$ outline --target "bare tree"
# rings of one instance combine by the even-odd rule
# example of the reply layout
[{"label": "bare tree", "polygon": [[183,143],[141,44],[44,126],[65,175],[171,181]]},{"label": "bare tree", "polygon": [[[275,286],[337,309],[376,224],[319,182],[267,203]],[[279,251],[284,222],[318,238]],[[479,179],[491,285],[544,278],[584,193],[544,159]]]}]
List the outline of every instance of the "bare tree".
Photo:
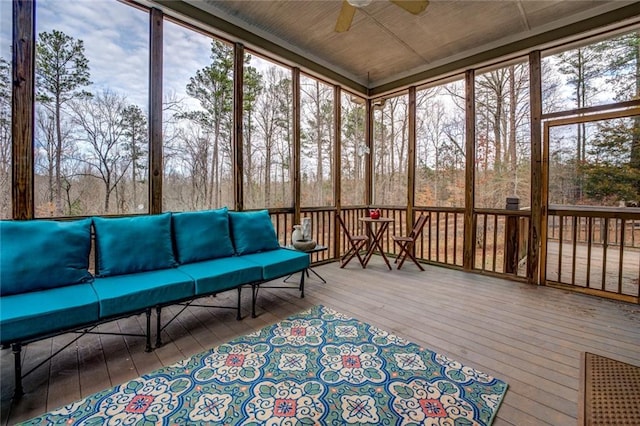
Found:
[{"label": "bare tree", "polygon": [[326,205],[332,203],[332,193],[330,184],[333,180],[333,111],[333,97],[331,87],[315,79],[306,77],[301,79],[301,134],[302,156],[301,160],[306,159],[303,165],[303,183],[306,187],[302,195],[304,205]]},{"label": "bare tree", "polygon": [[11,70],[9,62],[0,57],[0,219],[6,219],[11,217],[11,152],[12,142],[11,119]]},{"label": "bare tree", "polygon": [[[274,170],[279,170],[282,181],[281,185],[285,185],[285,179],[283,175],[284,164],[287,159],[289,148],[284,151],[276,149],[279,140],[288,136],[286,131],[290,124],[287,117],[289,113],[285,97],[290,96],[291,92],[291,79],[280,67],[270,66],[266,71],[263,77],[264,81],[264,87],[258,99],[257,104],[256,122],[259,135],[262,145],[255,148],[261,154],[260,165],[260,172],[262,176],[262,190],[260,195],[256,192],[252,193],[249,200],[252,207],[277,205],[279,203],[273,198],[272,183],[274,176]],[[289,143],[279,143],[280,147],[286,147]]]},{"label": "bare tree", "polygon": [[123,114],[127,105],[126,98],[111,91],[104,90],[91,99],[77,100],[72,103],[73,118],[77,131],[76,137],[89,150],[82,160],[90,166],[90,174],[102,182],[104,190],[103,214],[110,213],[110,201],[111,195],[125,175],[131,165],[131,156],[127,155],[123,145],[127,142],[126,129],[123,123]]}]

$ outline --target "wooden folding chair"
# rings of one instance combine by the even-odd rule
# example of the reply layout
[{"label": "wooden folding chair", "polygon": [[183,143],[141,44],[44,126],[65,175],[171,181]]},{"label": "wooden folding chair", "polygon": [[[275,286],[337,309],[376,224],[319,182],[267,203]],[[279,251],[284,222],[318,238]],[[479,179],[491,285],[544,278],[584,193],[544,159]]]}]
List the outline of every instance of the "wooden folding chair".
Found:
[{"label": "wooden folding chair", "polygon": [[413,251],[416,241],[421,234],[424,226],[430,214],[421,213],[409,235],[405,237],[399,236],[392,236],[393,241],[398,245],[400,251],[395,261],[398,264],[397,269],[401,268],[407,257],[409,257],[418,267],[422,272],[424,269],[414,256]]},{"label": "wooden folding chair", "polygon": [[369,239],[367,235],[351,235],[347,227],[344,222],[340,216],[340,214],[336,214],[336,220],[340,225],[343,231],[347,241],[349,248],[340,260],[341,265],[340,268],[344,268],[353,258],[357,256],[362,267],[365,268],[365,264],[363,259],[360,254],[360,252]]}]

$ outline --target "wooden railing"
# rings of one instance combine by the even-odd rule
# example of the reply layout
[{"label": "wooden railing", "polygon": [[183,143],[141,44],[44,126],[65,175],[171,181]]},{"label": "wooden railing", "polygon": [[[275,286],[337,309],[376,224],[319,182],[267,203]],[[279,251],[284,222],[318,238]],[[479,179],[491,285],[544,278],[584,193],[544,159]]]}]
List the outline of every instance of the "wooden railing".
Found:
[{"label": "wooden railing", "polygon": [[639,286],[640,276],[640,209],[622,208],[590,208],[551,206],[549,210],[549,217],[547,229],[546,262],[545,278],[547,282],[567,285],[592,293],[602,292],[616,296],[638,298],[640,294]]},{"label": "wooden railing", "polygon": [[474,245],[474,269],[486,272],[509,275],[515,277],[526,278],[526,261],[530,214],[529,210],[507,210],[477,209],[474,218],[476,230],[476,239]]},{"label": "wooden railing", "polygon": [[[507,274],[512,277],[525,277],[526,270],[524,263],[526,252],[526,238],[528,230],[528,212],[483,210],[476,213],[476,234],[474,268],[479,271],[500,274]],[[458,268],[463,266],[464,208],[417,208],[413,210],[416,216],[422,212],[429,213],[429,219],[415,247],[416,257],[424,262]],[[336,229],[335,213],[336,208],[303,208],[301,217],[311,217],[313,237],[318,243],[328,247],[327,251],[314,254],[312,259],[314,263],[335,260],[346,250],[346,242],[343,233]],[[405,207],[380,207],[354,206],[341,209],[341,217],[350,231],[355,234],[363,234],[365,230],[359,218],[365,216],[370,208],[380,208],[382,216],[395,220],[383,235],[382,244],[384,251],[393,256],[397,255],[398,251],[390,236],[397,235],[407,235],[411,227],[412,221],[407,222],[407,213]],[[282,209],[271,211],[281,245],[290,244],[293,225],[293,209]],[[515,268],[509,268],[504,255],[508,235],[514,236],[513,226],[507,228],[512,230],[507,233],[505,228],[508,218],[516,218],[515,249],[518,254]]]},{"label": "wooden railing", "polygon": [[[543,278],[548,282],[624,296],[638,297],[640,276],[640,209],[609,210],[605,209],[554,209],[549,210],[548,237]],[[476,209],[474,213],[475,232],[473,269],[479,272],[502,276],[522,281],[526,279],[527,248],[530,223],[530,210],[510,210]],[[426,263],[458,268],[463,267],[464,229],[464,208],[414,208],[414,216],[426,211],[430,217],[415,247],[416,257]],[[336,208],[302,208],[301,217],[311,217],[313,237],[318,243],[327,246],[329,250],[313,254],[312,263],[322,263],[336,260],[346,250],[346,241],[335,220]],[[407,222],[407,213],[404,207],[380,207],[382,216],[394,219],[382,239],[383,250],[392,256],[397,255],[397,248],[391,239],[392,235],[408,235],[412,221]],[[293,209],[271,210],[281,244],[289,244],[293,227]],[[341,209],[341,216],[352,233],[364,233],[363,225],[358,219],[368,213],[368,206],[355,206]]]}]

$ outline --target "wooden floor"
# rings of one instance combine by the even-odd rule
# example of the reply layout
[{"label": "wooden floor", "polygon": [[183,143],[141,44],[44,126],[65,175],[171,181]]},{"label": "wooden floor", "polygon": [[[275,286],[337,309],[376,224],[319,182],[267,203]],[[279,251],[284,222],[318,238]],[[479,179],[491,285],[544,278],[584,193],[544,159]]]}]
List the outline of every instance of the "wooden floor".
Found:
[{"label": "wooden floor", "polygon": [[[546,287],[539,287],[436,267],[427,266],[425,273],[410,265],[390,272],[376,256],[365,271],[355,261],[342,270],[334,263],[315,268],[329,283],[323,284],[312,278],[307,281],[306,298],[300,299],[296,291],[277,289],[261,290],[257,318],[253,319],[248,315],[250,292],[244,291],[245,319],[235,321],[233,310],[190,308],[168,327],[164,335],[165,345],[151,353],[145,353],[143,339],[117,336],[85,336],[24,380],[26,395],[18,402],[11,402],[13,357],[9,349],[0,352],[2,401],[1,412],[2,424],[14,424],[187,357],[241,335],[278,321],[293,313],[316,304],[322,304],[394,333],[506,381],[509,388],[494,425],[576,425],[580,353],[588,351],[640,366],[640,306],[605,300]],[[25,370],[74,336],[67,335],[27,345],[24,354]],[[144,321],[141,315],[102,326],[103,330],[140,332]],[[230,292],[211,301],[233,303],[236,293]]]}]

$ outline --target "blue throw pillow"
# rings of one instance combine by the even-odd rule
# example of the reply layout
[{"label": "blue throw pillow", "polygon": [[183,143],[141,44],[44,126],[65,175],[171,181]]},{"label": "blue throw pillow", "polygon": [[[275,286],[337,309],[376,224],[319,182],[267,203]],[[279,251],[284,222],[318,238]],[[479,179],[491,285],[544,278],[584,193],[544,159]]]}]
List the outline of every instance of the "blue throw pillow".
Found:
[{"label": "blue throw pillow", "polygon": [[235,254],[230,234],[229,225],[228,209],[225,207],[220,209],[192,212],[176,213],[172,215],[174,235],[178,262],[182,264],[223,257],[231,256]]},{"label": "blue throw pillow", "polygon": [[96,246],[98,262],[96,270],[98,276],[102,277],[169,268],[176,266],[171,239],[171,213],[164,214],[116,218],[93,217],[93,221],[96,234]]},{"label": "blue throw pillow", "polygon": [[267,210],[260,211],[242,212],[229,212],[233,242],[235,247],[236,253],[240,255],[245,254],[276,249],[280,247],[272,221]]},{"label": "blue throw pillow", "polygon": [[88,270],[91,245],[91,219],[68,221],[38,220],[16,221],[0,221],[0,292],[2,296],[77,284],[92,281],[92,276]]}]

